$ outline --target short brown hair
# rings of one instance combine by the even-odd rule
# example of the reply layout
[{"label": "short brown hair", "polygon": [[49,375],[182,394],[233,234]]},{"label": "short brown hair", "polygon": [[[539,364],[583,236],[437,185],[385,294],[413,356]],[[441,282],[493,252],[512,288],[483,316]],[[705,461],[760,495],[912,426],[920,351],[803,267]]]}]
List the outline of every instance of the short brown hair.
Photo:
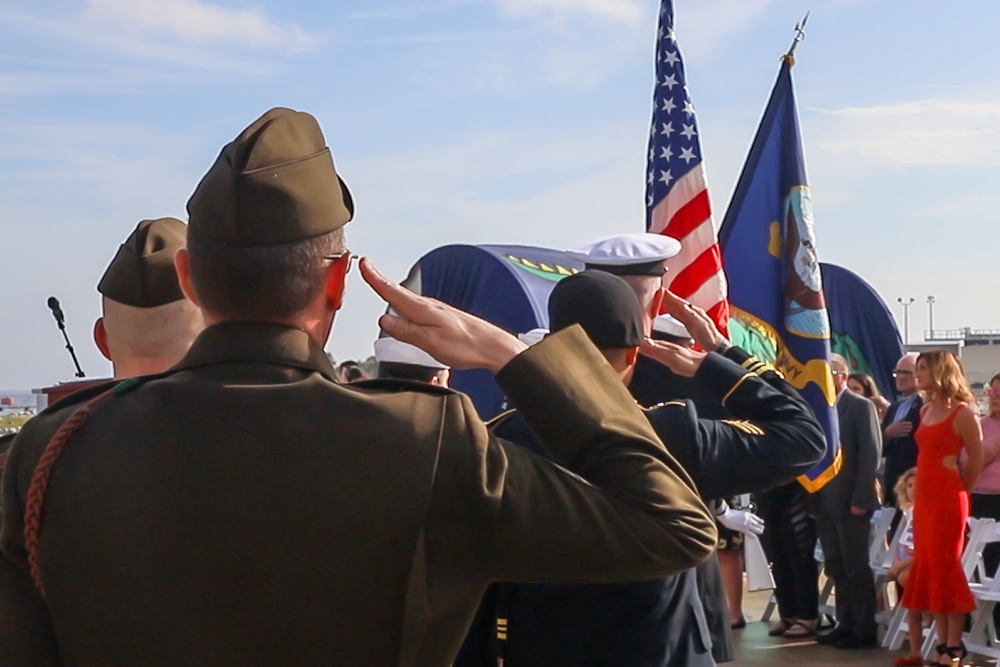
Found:
[{"label": "short brown hair", "polygon": [[189,235],[188,246],[192,284],[204,310],[229,320],[268,322],[287,320],[305,309],[323,287],[325,271],[324,256],[342,251],[344,246],[343,229],[339,229],[313,238],[277,245],[247,247],[231,245],[199,235]]}]

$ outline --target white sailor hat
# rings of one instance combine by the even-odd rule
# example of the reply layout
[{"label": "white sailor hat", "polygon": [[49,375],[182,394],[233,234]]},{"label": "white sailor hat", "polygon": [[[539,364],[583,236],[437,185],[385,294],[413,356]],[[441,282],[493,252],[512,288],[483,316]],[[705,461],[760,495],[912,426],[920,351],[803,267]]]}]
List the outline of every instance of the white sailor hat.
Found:
[{"label": "white sailor hat", "polygon": [[550,333],[549,329],[543,328],[535,328],[523,333],[518,333],[517,336],[520,341],[523,342],[529,346],[532,346],[538,343],[546,336]]},{"label": "white sailor hat", "polygon": [[374,349],[376,361],[380,363],[397,363],[413,365],[436,369],[448,369],[448,366],[438,361],[426,352],[415,346],[390,337],[382,337],[374,342]]},{"label": "white sailor hat", "polygon": [[661,314],[653,319],[652,327],[653,331],[677,338],[691,338],[691,335],[684,324],[669,314]]},{"label": "white sailor hat", "polygon": [[630,233],[611,236],[565,251],[570,258],[584,263],[588,269],[593,268],[620,275],[640,275],[661,276],[663,272],[663,261],[678,254],[681,249],[681,243],[677,239],[659,234],[649,233]]}]

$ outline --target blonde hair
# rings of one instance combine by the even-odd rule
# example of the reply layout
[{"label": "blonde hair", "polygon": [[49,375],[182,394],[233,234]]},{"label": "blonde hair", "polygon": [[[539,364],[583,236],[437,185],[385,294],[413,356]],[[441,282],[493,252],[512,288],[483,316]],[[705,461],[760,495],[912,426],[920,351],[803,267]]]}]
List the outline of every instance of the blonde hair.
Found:
[{"label": "blonde hair", "polygon": [[970,388],[960,361],[954,354],[946,350],[932,350],[923,352],[919,356],[917,362],[925,361],[932,387],[926,391],[928,401],[940,399],[949,400],[972,406],[976,404],[975,398]]},{"label": "blonde hair", "polygon": [[909,510],[914,505],[914,500],[907,491],[907,482],[916,475],[916,468],[914,467],[904,472],[898,479],[894,487],[894,492],[896,496],[898,505],[901,510]]}]

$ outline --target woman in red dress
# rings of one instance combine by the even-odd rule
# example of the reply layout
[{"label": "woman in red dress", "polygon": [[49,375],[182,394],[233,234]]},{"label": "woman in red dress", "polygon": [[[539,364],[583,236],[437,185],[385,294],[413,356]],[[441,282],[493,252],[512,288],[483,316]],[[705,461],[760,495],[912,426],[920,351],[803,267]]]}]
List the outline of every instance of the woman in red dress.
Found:
[{"label": "woman in red dress", "polygon": [[[913,513],[914,561],[902,601],[904,608],[932,612],[936,622],[938,643],[934,665],[952,665],[967,654],[961,640],[965,615],[975,609],[976,605],[961,566],[965,527],[969,509],[969,492],[975,484],[982,465],[982,436],[977,418],[971,407],[974,400],[959,360],[948,351],[927,351],[918,357],[915,376],[917,388],[925,393],[925,403],[915,435],[918,451],[915,504]],[[964,477],[959,469],[958,460],[963,448],[969,458]]]}]

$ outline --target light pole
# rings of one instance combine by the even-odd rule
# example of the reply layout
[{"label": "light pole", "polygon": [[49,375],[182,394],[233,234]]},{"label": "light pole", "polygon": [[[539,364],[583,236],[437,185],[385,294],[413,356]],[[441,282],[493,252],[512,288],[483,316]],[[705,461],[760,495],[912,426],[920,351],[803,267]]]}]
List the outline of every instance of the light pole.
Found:
[{"label": "light pole", "polygon": [[932,295],[927,295],[926,301],[928,305],[929,319],[929,331],[930,329],[929,339],[932,340],[934,339],[934,332],[933,321],[934,305],[936,301],[935,297]]},{"label": "light pole", "polygon": [[908,310],[910,306],[915,300],[912,296],[905,299],[899,296],[896,301],[903,306],[904,314],[904,344],[908,345],[909,342],[908,337]]}]

